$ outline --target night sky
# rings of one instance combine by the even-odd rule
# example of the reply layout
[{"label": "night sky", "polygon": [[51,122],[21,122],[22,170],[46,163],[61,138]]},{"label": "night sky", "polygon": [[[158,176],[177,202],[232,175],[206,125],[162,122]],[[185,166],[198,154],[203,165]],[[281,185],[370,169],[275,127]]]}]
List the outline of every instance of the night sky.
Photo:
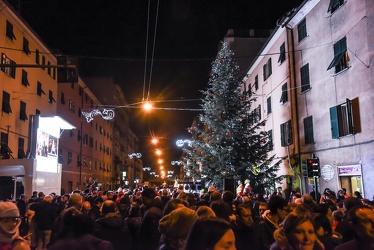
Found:
[{"label": "night sky", "polygon": [[[51,49],[79,58],[79,72],[82,77],[105,76],[112,76],[117,84],[122,86],[128,103],[136,103],[147,97],[148,90],[152,101],[169,100],[158,104],[170,108],[193,109],[200,107],[198,101],[188,101],[202,98],[200,91],[205,89],[208,81],[211,63],[217,53],[217,48],[229,29],[274,29],[278,18],[291,9],[300,5],[302,0],[159,0],[156,36],[155,29],[158,0],[150,0],[149,30],[147,37],[148,7],[149,0],[9,0],[19,10],[22,16]],[[138,135],[145,165],[154,164],[146,157],[150,152],[149,140],[152,134],[162,138],[160,147],[171,153],[170,160],[178,160],[182,150],[175,146],[176,139],[186,139],[190,137],[186,130],[191,124],[193,116],[199,114],[194,111],[179,111],[159,110],[146,115],[139,109],[133,109],[131,123],[134,132]],[[145,68],[146,41],[148,36],[147,61],[147,72]],[[152,75],[149,79],[153,54]]]}]

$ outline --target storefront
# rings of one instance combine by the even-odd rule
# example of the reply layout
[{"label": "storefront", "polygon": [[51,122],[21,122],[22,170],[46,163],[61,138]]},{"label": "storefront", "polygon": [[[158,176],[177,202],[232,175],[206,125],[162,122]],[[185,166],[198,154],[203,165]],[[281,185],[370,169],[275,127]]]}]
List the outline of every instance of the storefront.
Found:
[{"label": "storefront", "polygon": [[337,166],[338,173],[339,179],[339,188],[346,188],[347,192],[348,195],[353,196],[353,192],[357,191],[363,194],[363,190],[362,175],[361,166],[362,165],[358,164],[357,165]]}]

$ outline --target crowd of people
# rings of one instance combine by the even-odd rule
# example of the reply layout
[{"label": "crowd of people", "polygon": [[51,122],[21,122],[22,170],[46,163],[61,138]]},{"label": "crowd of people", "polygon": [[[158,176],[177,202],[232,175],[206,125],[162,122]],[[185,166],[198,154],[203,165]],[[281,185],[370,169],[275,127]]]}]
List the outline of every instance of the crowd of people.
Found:
[{"label": "crowd of people", "polygon": [[339,190],[337,195],[330,190],[325,190],[321,196],[314,193],[302,195],[295,190],[286,198],[279,192],[265,198],[259,194],[253,195],[250,189],[237,194],[230,191],[221,191],[212,187],[199,193],[185,191],[183,187],[162,189],[145,187],[132,190],[119,188],[118,190],[76,190],[58,197],[54,193],[46,195],[42,192],[35,192],[29,200],[23,195],[15,202],[10,201],[0,202],[0,249],[98,249],[170,250],[218,250],[222,249],[297,250],[307,249],[316,250],[374,249],[374,210],[373,202],[358,195],[348,196],[344,190]]}]

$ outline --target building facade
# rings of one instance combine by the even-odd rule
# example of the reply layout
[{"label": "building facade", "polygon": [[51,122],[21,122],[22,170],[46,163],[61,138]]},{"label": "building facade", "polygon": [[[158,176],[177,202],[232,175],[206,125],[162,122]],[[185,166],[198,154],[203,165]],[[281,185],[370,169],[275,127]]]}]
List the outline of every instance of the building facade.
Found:
[{"label": "building facade", "polygon": [[[266,131],[270,131],[274,146],[273,153],[284,160],[279,174],[289,175],[288,184],[284,183],[282,188],[299,187],[303,193],[310,192],[316,187],[321,193],[326,187],[336,192],[344,187],[351,196],[356,191],[371,199],[374,194],[372,185],[374,154],[371,149],[373,148],[373,115],[372,104],[374,99],[372,62],[374,38],[372,32],[374,12],[374,4],[371,0],[349,1],[323,1],[313,0],[303,2],[299,8],[288,13],[278,20],[278,26],[260,53],[261,55],[249,69],[243,90],[249,87],[258,98],[252,112],[259,112],[260,119],[267,119]],[[318,157],[320,178],[308,177],[305,160]]]},{"label": "building facade", "polygon": [[[54,54],[33,30],[6,1],[0,1],[0,52],[1,56],[0,75],[0,97],[2,103],[0,121],[0,169],[1,176],[8,174],[14,176],[17,171],[8,171],[22,169],[21,175],[25,177],[32,177],[32,182],[39,182],[59,178],[59,180],[51,180],[57,183],[61,182],[61,193],[70,192],[76,189],[85,189],[92,184],[105,190],[117,188],[120,184],[119,179],[119,171],[123,170],[127,152],[116,149],[125,147],[114,143],[123,140],[124,135],[131,139],[131,150],[137,147],[137,138],[128,126],[128,117],[119,115],[119,123],[123,122],[123,130],[119,134],[117,128],[113,131],[114,121],[104,119],[108,114],[100,113],[104,110],[103,102],[90,90],[82,79],[78,76],[78,72],[61,66],[65,62],[69,62],[69,58]],[[75,125],[73,130],[61,130],[59,140],[53,145],[55,158],[59,157],[57,166],[53,166],[59,175],[52,175],[47,171],[35,169],[35,160],[36,156],[31,149],[35,146],[33,141],[37,135],[32,126],[32,116],[49,117],[60,116],[71,125]],[[142,178],[142,169],[140,163],[130,175],[132,179]],[[31,191],[41,191],[48,192],[47,185],[44,191],[42,183],[39,190],[21,190],[30,197]],[[88,122],[82,112],[91,113],[94,120]],[[119,156],[122,160],[120,165],[116,160]],[[41,175],[44,179],[37,178]]]}]

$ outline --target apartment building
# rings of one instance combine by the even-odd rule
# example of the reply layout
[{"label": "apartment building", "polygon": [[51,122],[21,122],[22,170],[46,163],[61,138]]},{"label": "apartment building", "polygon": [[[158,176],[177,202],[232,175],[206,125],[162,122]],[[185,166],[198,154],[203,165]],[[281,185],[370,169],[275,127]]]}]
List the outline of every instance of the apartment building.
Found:
[{"label": "apartment building", "polygon": [[[124,166],[127,152],[120,150],[113,150],[115,143],[123,139],[123,133],[131,139],[132,148],[138,147],[136,137],[128,126],[128,122],[123,123],[124,129],[121,134],[113,132],[114,121],[106,118],[112,112],[104,113],[105,108],[102,101],[88,88],[83,79],[79,77],[77,69],[71,65],[72,58],[61,55],[56,55],[28,25],[8,3],[0,0],[0,52],[1,56],[0,75],[0,97],[2,103],[0,121],[0,185],[5,183],[13,189],[13,184],[7,182],[19,178],[16,189],[30,197],[32,191],[54,192],[59,194],[79,189],[83,190],[92,184],[105,190],[117,188],[120,184],[120,174],[124,173],[123,167],[118,167],[120,158]],[[40,118],[51,118],[52,124],[43,126],[44,131],[39,133],[37,126],[41,126]],[[140,164],[130,175],[132,179],[142,179]],[[83,113],[92,114],[93,121],[86,118]],[[120,115],[119,123],[129,118]],[[7,193],[0,200],[11,197]],[[22,181],[24,189],[18,187]],[[61,67],[66,63],[69,67]]]},{"label": "apartment building", "polygon": [[[282,168],[278,173],[287,176],[282,188],[300,188],[303,193],[310,192],[316,187],[321,193],[326,188],[336,191],[345,187],[350,195],[357,191],[371,199],[374,194],[372,183],[374,155],[373,150],[373,115],[372,104],[374,99],[372,61],[374,37],[370,31],[373,26],[374,4],[371,0],[350,1],[330,0],[309,0],[302,3],[298,9],[291,11],[278,20],[278,26],[263,48],[254,64],[250,68],[242,90],[250,88],[257,99],[252,112],[258,112],[260,119],[267,119],[266,130],[270,132],[274,147],[272,153],[282,160]],[[320,159],[320,178],[308,178],[305,169],[305,160],[312,157]]]}]

